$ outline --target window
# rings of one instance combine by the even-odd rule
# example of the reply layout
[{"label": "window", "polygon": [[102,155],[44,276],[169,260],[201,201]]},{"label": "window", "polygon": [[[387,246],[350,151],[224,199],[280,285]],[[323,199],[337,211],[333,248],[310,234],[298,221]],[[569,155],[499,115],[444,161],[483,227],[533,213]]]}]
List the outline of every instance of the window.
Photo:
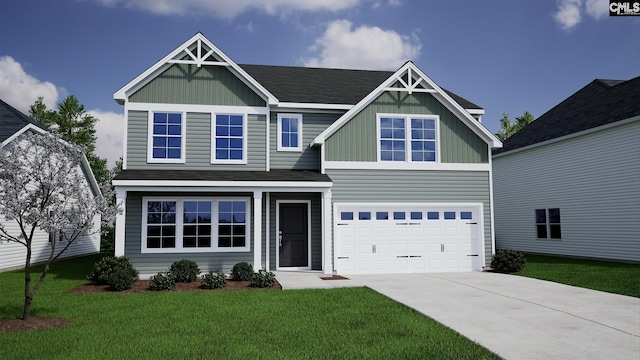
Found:
[{"label": "window", "polygon": [[456,213],[454,212],[449,212],[445,211],[444,214],[444,219],[447,220],[455,220],[456,218]]},{"label": "window", "polygon": [[472,220],[472,212],[464,212],[464,211],[460,213],[460,218],[463,220]]},{"label": "window", "polygon": [[358,215],[358,219],[361,220],[371,220],[371,212],[359,212]]},{"label": "window", "polygon": [[250,240],[249,233],[249,198],[233,198],[229,199],[209,198],[159,199],[143,198],[143,216],[141,253],[213,252],[238,251],[249,251]]},{"label": "window", "polygon": [[246,163],[246,124],[244,115],[217,114],[215,117],[215,123],[212,129],[213,134],[212,149],[212,153],[213,157],[212,162],[236,163]]},{"label": "window", "polygon": [[302,151],[302,114],[278,114],[277,123],[277,151]]},{"label": "window", "polygon": [[422,220],[423,216],[422,212],[411,212],[410,215],[411,220]]},{"label": "window", "polygon": [[394,212],[393,215],[394,220],[405,220],[406,218],[406,213],[404,212]]},{"label": "window", "polygon": [[427,117],[403,115],[393,115],[391,116],[378,116],[378,131],[379,161],[423,162],[437,162],[437,117]]},{"label": "window", "polygon": [[185,127],[182,121],[182,113],[152,112],[150,114],[149,132],[150,132],[149,138],[148,161],[153,162],[184,162],[184,135]]},{"label": "window", "polygon": [[427,212],[427,219],[430,220],[439,220],[439,212]]},{"label": "window", "polygon": [[550,208],[548,209],[536,209],[535,212],[536,230],[538,239],[561,239],[560,208]]},{"label": "window", "polygon": [[341,212],[341,220],[346,221],[353,220],[354,216],[353,217],[353,212]]},{"label": "window", "polygon": [[388,220],[389,218],[388,212],[376,212],[376,220]]}]

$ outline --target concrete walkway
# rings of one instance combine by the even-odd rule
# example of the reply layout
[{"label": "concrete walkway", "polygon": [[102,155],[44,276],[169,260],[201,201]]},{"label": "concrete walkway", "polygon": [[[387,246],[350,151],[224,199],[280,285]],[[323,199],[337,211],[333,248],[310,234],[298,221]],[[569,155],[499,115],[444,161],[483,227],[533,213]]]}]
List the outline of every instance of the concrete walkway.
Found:
[{"label": "concrete walkway", "polygon": [[365,275],[349,276],[349,280],[321,280],[318,273],[293,273],[277,272],[276,277],[284,289],[297,288],[327,288],[351,286],[366,286],[424,314],[477,342],[506,359],[640,359],[640,299],[511,275],[475,272],[471,273],[407,274],[399,275]]}]

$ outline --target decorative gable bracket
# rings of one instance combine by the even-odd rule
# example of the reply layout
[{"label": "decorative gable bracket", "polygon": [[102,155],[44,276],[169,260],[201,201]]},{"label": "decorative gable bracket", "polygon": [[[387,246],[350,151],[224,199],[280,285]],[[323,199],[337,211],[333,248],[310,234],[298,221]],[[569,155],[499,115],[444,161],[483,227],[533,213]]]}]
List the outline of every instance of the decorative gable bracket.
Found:
[{"label": "decorative gable bracket", "polygon": [[417,72],[413,71],[412,67],[407,67],[404,73],[397,75],[397,82],[392,85],[383,89],[386,91],[405,91],[412,95],[413,92],[432,93],[436,93],[437,91],[429,86],[426,80]]},{"label": "decorative gable bracket", "polygon": [[[177,54],[174,59],[167,61],[168,63],[177,64],[192,64],[200,67],[203,65],[231,66],[228,62],[220,61],[214,57],[214,50],[204,45],[199,37],[196,42],[195,42],[189,47],[184,48],[183,51]],[[195,49],[195,55],[193,52]]]}]

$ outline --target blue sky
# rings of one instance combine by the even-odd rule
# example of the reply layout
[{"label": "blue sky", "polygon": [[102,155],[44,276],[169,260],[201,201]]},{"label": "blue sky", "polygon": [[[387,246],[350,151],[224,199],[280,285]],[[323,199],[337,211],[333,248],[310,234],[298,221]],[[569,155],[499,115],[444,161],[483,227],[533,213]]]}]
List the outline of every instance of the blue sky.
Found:
[{"label": "blue sky", "polygon": [[512,120],[526,111],[538,117],[594,79],[629,79],[640,75],[640,17],[609,17],[607,0],[242,0],[229,1],[203,0],[40,0],[0,0],[0,98],[24,111],[41,95],[50,108],[69,94],[75,95],[91,114],[98,116],[98,154],[114,162],[122,153],[123,108],[113,100],[113,93],[197,32],[201,32],[237,63],[396,70],[409,58],[439,85],[485,108],[483,124],[493,132],[499,131],[499,120],[506,111]]}]

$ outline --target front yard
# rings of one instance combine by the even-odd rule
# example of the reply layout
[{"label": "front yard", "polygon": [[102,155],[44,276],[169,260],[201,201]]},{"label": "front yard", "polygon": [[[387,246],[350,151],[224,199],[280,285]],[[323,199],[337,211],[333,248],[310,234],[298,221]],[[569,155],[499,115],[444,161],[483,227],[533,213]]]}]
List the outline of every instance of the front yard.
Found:
[{"label": "front yard", "polygon": [[[495,359],[494,354],[446,327],[373,291],[363,288],[320,290],[254,291],[176,292],[82,294],[68,293],[69,289],[86,282],[83,278],[101,256],[91,256],[56,263],[34,301],[32,316],[69,318],[72,324],[58,328],[7,333],[0,331],[0,359],[53,358],[76,359],[107,358],[255,358],[265,359],[386,358],[402,359],[423,358],[446,359]],[[23,275],[20,271],[0,273],[0,320],[14,318],[21,314]]]}]

